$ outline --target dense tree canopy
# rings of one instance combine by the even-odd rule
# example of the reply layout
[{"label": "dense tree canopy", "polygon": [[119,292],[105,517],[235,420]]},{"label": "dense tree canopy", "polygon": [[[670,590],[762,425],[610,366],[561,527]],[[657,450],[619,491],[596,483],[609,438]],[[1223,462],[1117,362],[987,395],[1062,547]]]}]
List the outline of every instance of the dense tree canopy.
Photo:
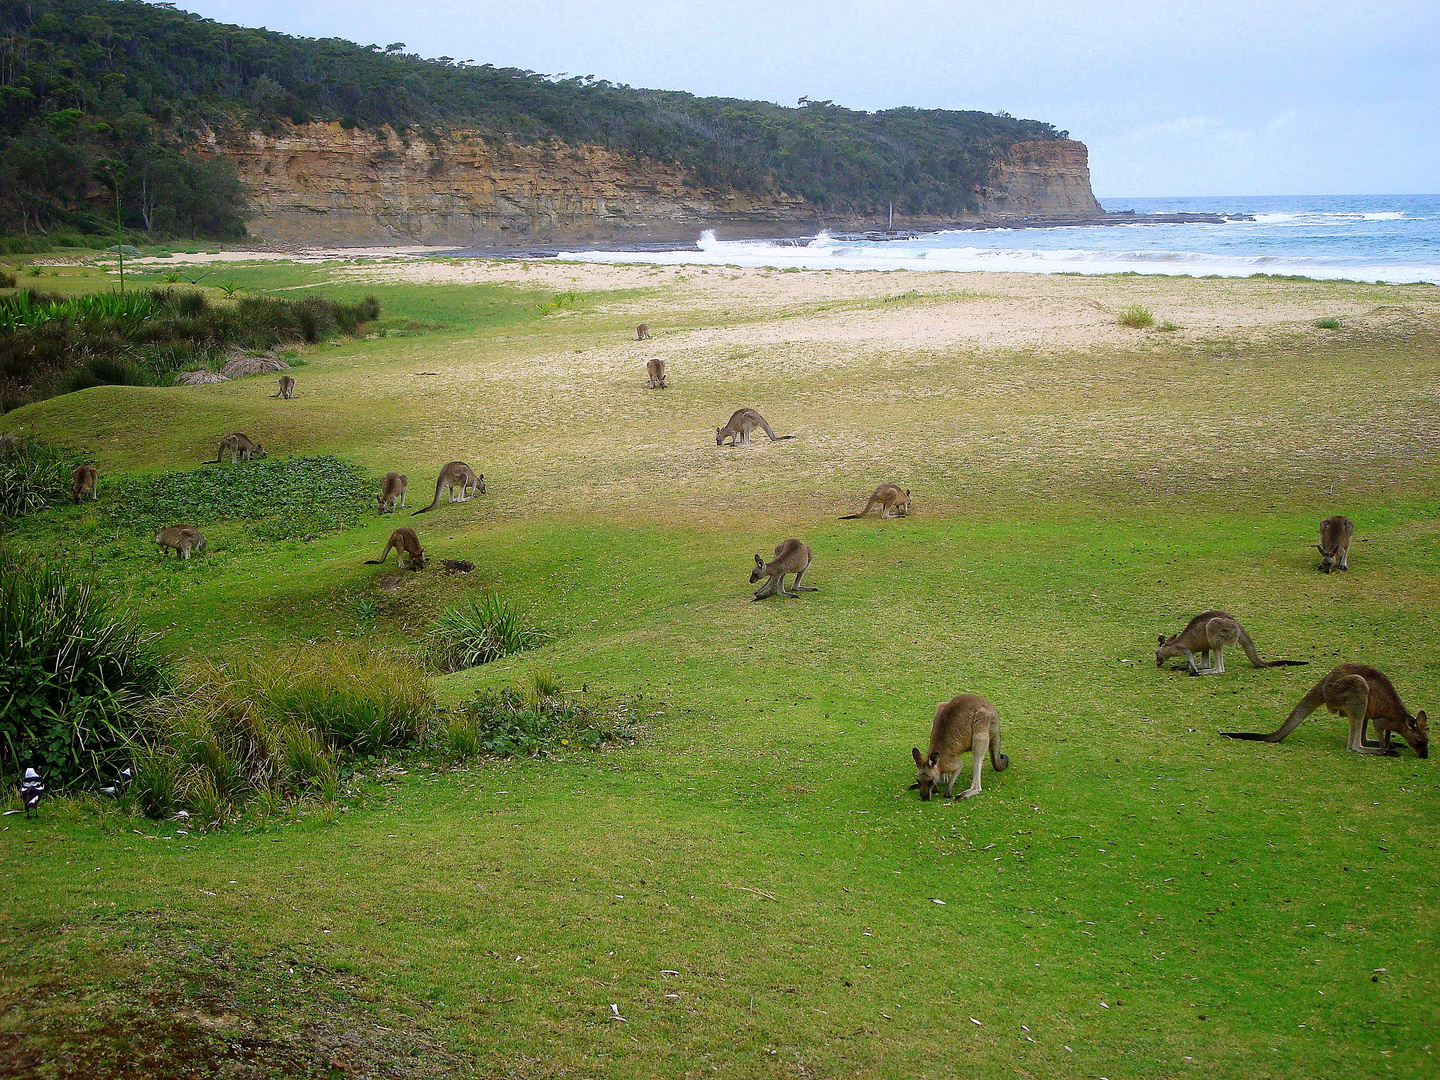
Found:
[{"label": "dense tree canopy", "polygon": [[478,129],[488,138],[598,145],[684,166],[704,185],[753,191],[784,189],[831,211],[880,211],[889,203],[905,213],[955,214],[974,207],[976,193],[997,155],[1015,141],[1063,137],[1051,125],[978,112],[900,108],[871,114],[804,99],[799,107],[625,87],[586,77],[559,79],[526,71],[420,58],[397,44],[363,46],[337,39],[310,39],[225,25],[161,5],[128,0],[0,0],[0,223],[13,230],[80,224],[117,169],[128,223],[150,230],[226,235],[243,230],[244,191],[226,162],[203,161],[188,151],[200,130],[238,125],[270,128],[322,119],[363,127],[392,126],[403,133],[458,127]]}]

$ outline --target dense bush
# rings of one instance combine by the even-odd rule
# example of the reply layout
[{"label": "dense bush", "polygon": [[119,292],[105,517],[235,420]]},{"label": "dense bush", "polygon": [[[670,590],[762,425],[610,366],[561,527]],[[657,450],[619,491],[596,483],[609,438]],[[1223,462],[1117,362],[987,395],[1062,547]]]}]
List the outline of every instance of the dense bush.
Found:
[{"label": "dense bush", "polygon": [[167,688],[167,666],[148,635],[128,616],[116,613],[110,601],[89,583],[54,567],[20,561],[14,554],[0,550],[0,778],[12,778],[26,767],[37,767],[51,788],[110,776],[127,744],[144,731],[146,700]]},{"label": "dense bush", "polygon": [[234,303],[212,303],[202,292],[158,289],[64,297],[26,290],[0,298],[0,412],[56,394],[104,384],[149,385],[167,382],[178,369],[215,363],[234,348],[257,350],[297,342],[315,343],[338,334],[352,334],[379,316],[379,303],[373,296],[351,305],[314,296],[296,300],[259,295],[244,296]]},{"label": "dense bush", "polygon": [[479,754],[499,756],[531,755],[573,747],[594,749],[612,743],[634,741],[640,719],[640,699],[617,700],[563,692],[550,672],[534,671],[527,686],[481,690],[475,700],[453,714],[438,733],[441,747],[461,759]]},{"label": "dense bush", "polygon": [[73,468],[79,462],[77,457],[55,448],[32,436],[0,435],[0,520],[19,518],[46,508],[70,497]]},{"label": "dense bush", "polygon": [[489,594],[464,606],[446,610],[429,634],[438,665],[447,673],[487,663],[512,654],[539,647],[550,640],[550,636],[536,626],[512,603],[494,594]]}]

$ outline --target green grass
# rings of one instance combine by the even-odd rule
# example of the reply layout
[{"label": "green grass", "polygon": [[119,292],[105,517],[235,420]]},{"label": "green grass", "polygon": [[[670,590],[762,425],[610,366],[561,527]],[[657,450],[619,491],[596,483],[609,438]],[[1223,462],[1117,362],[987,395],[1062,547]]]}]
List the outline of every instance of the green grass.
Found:
[{"label": "green grass", "polygon": [[1316,320],[1314,324],[1317,328],[1331,330],[1336,330],[1340,329],[1341,324],[1339,319],[1331,317]]},{"label": "green grass", "polygon": [[[498,593],[555,636],[541,648],[434,680],[451,720],[544,666],[568,688],[647,705],[637,737],[456,768],[451,751],[357,763],[329,807],[303,804],[205,835],[72,802],[49,803],[39,822],[5,817],[0,1047],[12,1061],[64,1041],[81,1062],[122,1040],[123,1018],[175,1018],[174,1062],[242,1032],[315,1062],[337,1029],[356,1032],[344,1062],[370,1067],[403,1050],[417,1075],[468,1063],[485,1076],[823,1076],[1268,1077],[1433,1075],[1439,1014],[1440,780],[1432,761],[1347,755],[1341,722],[1319,715],[1278,746],[1231,743],[1218,730],[1269,730],[1330,665],[1360,659],[1389,673],[1409,707],[1433,712],[1440,680],[1440,475],[1431,443],[1440,339],[1433,314],[1316,342],[1305,314],[1285,328],[1212,338],[1200,330],[1071,352],[804,337],[777,274],[771,308],[658,276],[654,290],[604,293],[517,266],[517,287],[340,281],[326,295],[377,293],[387,317],[429,322],[425,334],[310,349],[299,398],[277,403],[264,379],[202,388],[101,388],[23,408],[0,423],[95,452],[105,483],[99,505],[63,506],[18,523],[11,539],[91,566],[181,656],[238,648],[303,652],[320,640],[413,646],[444,611]],[[365,567],[399,519],[361,515],[308,541],[266,539],[242,522],[220,523],[215,553],[182,567],[109,519],[110,491],[194,465],[237,426],[279,455],[336,456],[370,476],[398,468],[427,503],[438,465],[457,457],[486,472],[488,495],[413,519],[430,556],[474,561],[468,576]],[[998,707],[1010,767],[972,801],[922,803],[906,790],[936,702],[963,690],[983,693]],[[1234,612],[1265,654],[1309,660],[1310,666],[1191,679],[1153,665],[1154,640],[1209,605]],[[1320,310],[1365,310],[1415,292],[1309,281],[1146,282],[1157,307],[1324,301]],[[749,603],[752,555],[796,534],[816,551],[804,599]],[[711,445],[713,425],[747,402],[797,440],[732,453]],[[672,392],[646,395],[633,326],[663,307]],[[1313,545],[1319,518],[1340,510],[1358,525],[1347,575],[1319,575]],[[915,515],[904,520],[836,522],[882,479],[914,489]],[[279,289],[343,273],[336,267],[237,268],[242,284]],[[1065,278],[1059,295],[1110,309],[1135,280]],[[286,1003],[319,1001],[313,1022]],[[573,304],[540,311],[573,285]]]}]

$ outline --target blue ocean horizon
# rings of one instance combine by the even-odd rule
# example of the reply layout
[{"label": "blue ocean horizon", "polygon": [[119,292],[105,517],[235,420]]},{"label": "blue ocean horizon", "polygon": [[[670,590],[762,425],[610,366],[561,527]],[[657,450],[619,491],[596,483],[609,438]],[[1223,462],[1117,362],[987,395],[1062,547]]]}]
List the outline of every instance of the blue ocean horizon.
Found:
[{"label": "blue ocean horizon", "polygon": [[874,241],[843,239],[823,232],[809,241],[721,241],[708,231],[697,237],[694,247],[665,251],[571,250],[557,257],[586,261],[872,270],[886,269],[1058,273],[1137,273],[1237,277],[1266,274],[1398,283],[1440,283],[1440,195],[1368,195],[1360,196],[1256,196],[1113,198],[1099,200],[1107,211],[1249,214],[1254,220],[1185,224],[1144,223],[1027,228],[943,230],[904,240]]}]

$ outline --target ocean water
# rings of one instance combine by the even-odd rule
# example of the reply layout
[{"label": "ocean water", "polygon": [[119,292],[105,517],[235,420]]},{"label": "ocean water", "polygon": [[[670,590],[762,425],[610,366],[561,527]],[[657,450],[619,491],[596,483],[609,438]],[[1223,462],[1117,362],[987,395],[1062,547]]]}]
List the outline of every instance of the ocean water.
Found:
[{"label": "ocean water", "polygon": [[881,241],[842,240],[825,233],[803,241],[720,241],[708,230],[697,238],[693,249],[620,251],[572,250],[556,257],[583,261],[790,267],[818,269],[996,271],[1098,273],[1132,272],[1175,275],[1243,277],[1258,273],[1398,283],[1425,282],[1440,284],[1440,195],[1381,196],[1164,198],[1101,200],[1108,211],[1244,213],[1256,219],[1215,224],[1152,224],[940,231],[909,240]]}]

